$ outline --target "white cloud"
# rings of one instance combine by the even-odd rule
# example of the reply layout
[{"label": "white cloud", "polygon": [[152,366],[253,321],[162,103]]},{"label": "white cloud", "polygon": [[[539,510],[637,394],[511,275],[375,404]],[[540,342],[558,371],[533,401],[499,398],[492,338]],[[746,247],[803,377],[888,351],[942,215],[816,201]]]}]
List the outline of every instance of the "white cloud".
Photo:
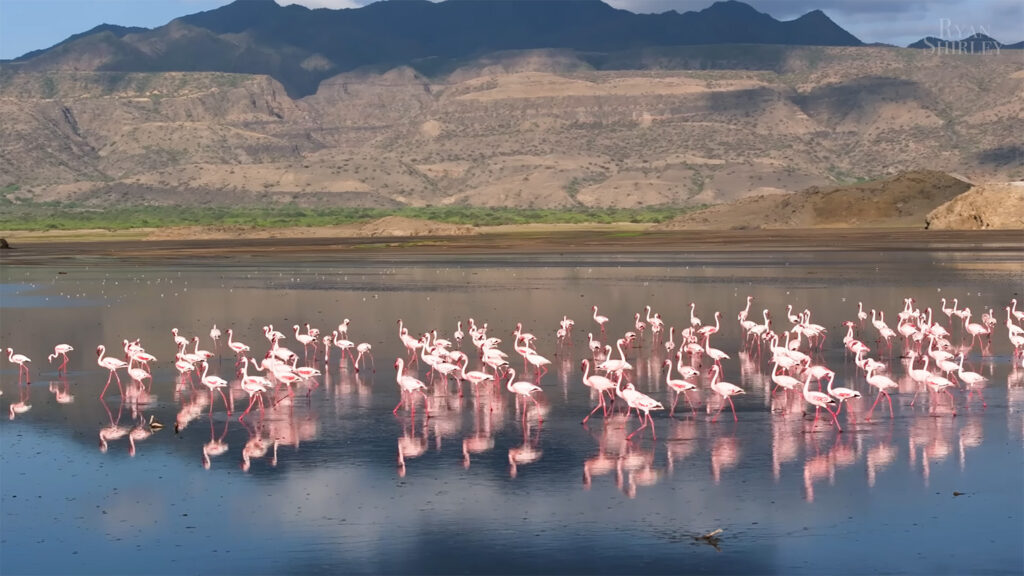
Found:
[{"label": "white cloud", "polygon": [[363,5],[353,0],[276,0],[278,4],[284,6],[292,4],[298,4],[311,9],[323,8],[338,9],[358,8]]}]

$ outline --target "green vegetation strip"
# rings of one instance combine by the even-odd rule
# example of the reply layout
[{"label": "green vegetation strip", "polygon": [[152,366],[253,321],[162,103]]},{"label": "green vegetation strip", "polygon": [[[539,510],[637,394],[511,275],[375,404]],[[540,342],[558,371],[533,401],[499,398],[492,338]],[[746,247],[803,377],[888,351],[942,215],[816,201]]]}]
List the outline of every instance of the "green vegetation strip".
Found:
[{"label": "green vegetation strip", "polygon": [[290,204],[257,207],[239,206],[128,206],[105,209],[94,209],[73,203],[14,203],[7,201],[0,210],[0,230],[19,230],[26,231],[100,229],[111,230],[188,226],[256,227],[260,228],[329,226],[365,222],[388,216],[395,216],[474,226],[514,225],[534,223],[547,224],[581,223],[657,223],[664,222],[695,208],[667,207],[653,207],[633,209],[539,209],[489,208],[462,206],[422,207],[406,207],[395,209],[326,207],[302,207]]}]

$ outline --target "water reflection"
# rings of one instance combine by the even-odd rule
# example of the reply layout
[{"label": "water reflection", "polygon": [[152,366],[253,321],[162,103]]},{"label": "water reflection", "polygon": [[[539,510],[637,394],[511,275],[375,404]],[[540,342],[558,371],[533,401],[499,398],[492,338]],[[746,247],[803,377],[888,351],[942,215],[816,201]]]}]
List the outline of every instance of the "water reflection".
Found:
[{"label": "water reflection", "polygon": [[[896,321],[907,285],[809,280],[812,268],[787,267],[785,274],[757,284],[754,336],[737,321],[720,322],[711,343],[733,357],[720,359],[721,375],[746,391],[734,398],[737,421],[711,422],[723,399],[712,390],[707,338],[689,320],[687,307],[668,295],[685,291],[698,305],[695,315],[730,319],[746,302],[733,267],[698,269],[673,265],[589,271],[568,264],[534,269],[519,283],[503,284],[498,271],[478,270],[481,278],[455,283],[427,263],[379,270],[380,281],[355,289],[336,278],[330,265],[317,267],[300,290],[227,271],[197,273],[166,307],[140,306],[159,295],[134,282],[130,291],[106,282],[103,297],[124,307],[80,306],[61,319],[76,350],[93,350],[97,340],[120,342],[123,334],[138,334],[163,361],[149,362],[150,371],[125,383],[119,396],[95,399],[112,372],[71,351],[67,377],[51,368],[48,394],[14,387],[14,366],[2,372],[14,438],[98,431],[101,455],[88,443],[88,455],[123,474],[201,474],[188,480],[210,488],[189,496],[208,510],[222,498],[234,507],[271,485],[309,500],[298,509],[244,506],[248,518],[281,526],[282,541],[265,543],[267,552],[288,555],[310,537],[313,549],[353,551],[353,526],[390,526],[402,554],[423,554],[423,535],[410,530],[409,501],[421,502],[423,518],[453,518],[487,548],[487,533],[500,526],[515,537],[530,533],[547,511],[560,520],[556,540],[577,532],[601,538],[610,554],[638,560],[621,541],[650,542],[603,529],[615,519],[638,524],[653,514],[679,524],[674,511],[715,509],[733,548],[765,557],[738,527],[759,525],[756,541],[780,548],[779,567],[751,572],[801,571],[786,558],[797,557],[807,544],[771,535],[797,533],[804,525],[835,537],[835,514],[858,517],[842,527],[874,543],[868,524],[886,521],[875,509],[891,509],[893,487],[916,486],[900,492],[899,519],[929,511],[928,495],[955,480],[1016,503],[1003,485],[986,484],[993,470],[1017,479],[1001,447],[1024,439],[1024,367],[1013,357],[1000,324],[983,358],[959,322],[943,323],[950,335],[942,338],[919,307],[935,299],[922,292],[890,343],[870,321],[855,321],[858,298]],[[620,396],[581,428],[580,420],[598,404],[594,391],[583,384],[581,362],[586,357],[589,369],[607,360],[631,364],[622,380],[662,404],[676,397],[670,382],[681,375],[696,387],[685,398],[694,408],[652,413],[652,433],[636,433]],[[848,400],[839,412],[842,434],[826,423],[812,429],[813,409],[798,389],[775,388],[774,372],[827,394],[830,381],[866,396]],[[401,394],[390,367],[377,374],[357,354],[361,340],[386,359],[411,359],[405,373],[425,382],[423,404],[388,415]],[[877,391],[868,380],[866,359],[881,363],[894,383],[891,418],[864,419]],[[980,287],[960,299],[976,308],[1009,295],[1013,282],[971,278]],[[48,309],[3,309],[2,337],[11,338],[7,325],[55,322]],[[994,523],[1007,534],[1016,528],[980,503],[978,512],[960,510],[957,527]],[[293,336],[336,324],[342,314],[353,318],[309,354]],[[459,320],[468,329],[460,350],[455,337],[439,369],[426,363]],[[184,527],[169,520],[178,510],[153,513],[168,525],[150,529],[167,542],[188,539]],[[247,355],[192,334],[206,332],[215,317],[233,345],[249,342]],[[506,508],[480,502],[522,504],[522,497],[536,502],[520,525],[508,526]],[[536,403],[509,392],[507,383],[521,380],[540,387]],[[557,320],[580,309],[577,337],[555,333]],[[204,348],[214,351],[205,370],[174,366]],[[851,319],[850,335],[873,350],[857,358],[841,340]],[[637,317],[649,300],[668,326],[654,338],[652,313]],[[69,473],[96,480],[96,462],[69,465]],[[190,344],[173,364],[172,324]],[[263,326],[292,326],[284,340],[261,338]],[[610,319],[602,331],[588,316],[592,299]],[[472,371],[491,376],[470,386],[446,384]],[[789,507],[804,502],[801,515],[774,514],[765,501]],[[960,372],[983,374],[985,402]],[[955,417],[947,393],[935,393],[938,378],[947,378],[959,416]],[[223,403],[202,376],[225,378]],[[44,349],[46,334],[29,335],[22,350]],[[518,321],[535,333],[529,352],[524,334],[509,336]],[[528,360],[532,351],[552,360],[550,373]],[[806,308],[829,333],[813,337]],[[628,508],[602,511],[608,503],[632,499]],[[519,378],[501,368],[511,354]],[[234,414],[236,399],[249,400],[246,413]],[[358,506],[334,495],[359,492]],[[950,519],[939,517],[932,532],[950,528]],[[639,277],[650,283],[649,293],[637,296]],[[21,470],[22,462],[6,461],[6,470]],[[394,326],[398,316],[405,318],[400,337]],[[508,565],[509,571],[529,571],[530,566]],[[622,566],[602,555],[602,566]],[[236,462],[248,474],[229,473]],[[275,370],[275,357],[288,368]],[[863,506],[866,496],[880,505]]]}]

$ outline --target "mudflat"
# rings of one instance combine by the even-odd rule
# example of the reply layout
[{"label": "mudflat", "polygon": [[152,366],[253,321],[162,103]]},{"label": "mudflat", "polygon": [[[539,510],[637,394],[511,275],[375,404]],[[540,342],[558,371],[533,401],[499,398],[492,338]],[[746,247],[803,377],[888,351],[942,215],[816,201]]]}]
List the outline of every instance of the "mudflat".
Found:
[{"label": "mudflat", "polygon": [[615,253],[672,251],[871,250],[889,251],[901,250],[1024,251],[1024,233],[1018,230],[964,231],[889,229],[834,229],[657,231],[637,229],[594,229],[576,228],[564,230],[547,227],[542,229],[484,233],[460,236],[372,237],[251,237],[151,240],[113,236],[104,240],[55,238],[51,241],[21,242],[13,238],[10,250],[0,250],[0,261],[25,263],[56,258],[95,257],[170,259],[235,255],[314,255],[335,254],[349,256],[392,254],[582,253],[611,252]]}]

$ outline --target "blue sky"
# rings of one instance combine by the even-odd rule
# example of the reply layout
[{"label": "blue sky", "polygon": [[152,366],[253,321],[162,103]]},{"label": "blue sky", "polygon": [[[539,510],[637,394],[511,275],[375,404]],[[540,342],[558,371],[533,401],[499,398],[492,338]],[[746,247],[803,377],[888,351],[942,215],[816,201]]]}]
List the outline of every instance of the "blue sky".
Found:
[{"label": "blue sky", "polygon": [[[953,37],[983,30],[1003,42],[1024,41],[1024,2],[1017,0],[746,0],[754,7],[779,19],[790,19],[817,8],[823,10],[840,25],[866,42],[884,42],[904,45],[927,35]],[[48,47],[75,33],[82,32],[102,23],[150,27],[161,26],[176,17],[228,4],[231,0],[0,0],[0,58],[13,58],[32,50]],[[636,12],[651,12],[699,10],[711,4],[713,0],[605,0],[611,5]],[[297,2],[312,7],[356,7],[368,0],[301,0]],[[287,0],[277,0],[281,3],[292,3]]]}]

